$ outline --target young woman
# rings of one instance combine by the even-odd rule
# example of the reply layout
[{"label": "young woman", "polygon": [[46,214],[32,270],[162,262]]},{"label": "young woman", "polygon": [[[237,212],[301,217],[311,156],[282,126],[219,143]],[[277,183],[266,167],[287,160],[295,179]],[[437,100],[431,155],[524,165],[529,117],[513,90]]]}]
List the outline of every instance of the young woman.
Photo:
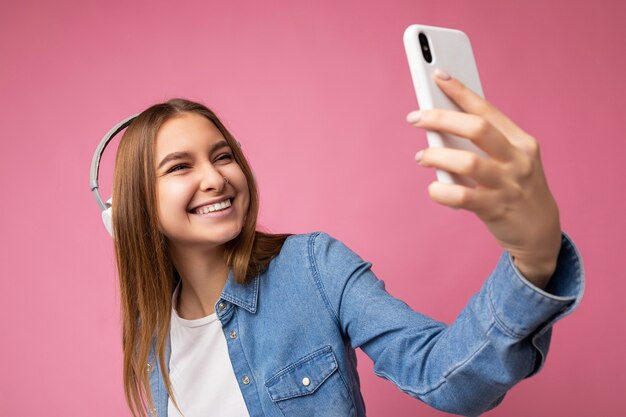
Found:
[{"label": "young woman", "polygon": [[443,411],[475,416],[497,405],[510,387],[539,370],[547,354],[552,324],[577,306],[582,293],[582,271],[578,251],[560,229],[558,209],[545,181],[536,141],[495,108],[440,70],[437,85],[468,113],[435,110],[409,113],[408,121],[419,128],[445,131],[470,139],[491,156],[489,160],[451,149],[426,149],[415,156],[419,164],[469,176],[480,185],[473,189],[434,182],[429,188],[430,197],[442,204],[476,212],[505,251],[492,274],[452,325],[446,326],[411,310],[406,304],[390,296],[362,259],[337,240],[322,232],[300,235],[274,235],[255,231],[259,202],[253,174],[236,141],[212,111],[199,104],[179,99],[149,107],[132,122],[121,140],[116,159],[113,193],[113,225],[122,299],[125,392],[133,415],[174,416],[365,416],[365,409],[359,386],[354,348],[361,348],[374,362],[376,372],[409,394]]}]

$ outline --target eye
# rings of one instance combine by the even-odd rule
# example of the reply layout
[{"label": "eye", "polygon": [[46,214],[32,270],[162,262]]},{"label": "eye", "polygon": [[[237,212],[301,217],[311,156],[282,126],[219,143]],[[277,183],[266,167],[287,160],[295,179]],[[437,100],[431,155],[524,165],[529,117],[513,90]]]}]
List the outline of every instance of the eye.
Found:
[{"label": "eye", "polygon": [[181,170],[188,168],[189,167],[185,164],[178,164],[173,166],[166,171],[166,173],[169,173]]},{"label": "eye", "polygon": [[216,161],[232,161],[233,159],[233,155],[230,153],[222,153],[224,154],[220,154],[216,159]]}]

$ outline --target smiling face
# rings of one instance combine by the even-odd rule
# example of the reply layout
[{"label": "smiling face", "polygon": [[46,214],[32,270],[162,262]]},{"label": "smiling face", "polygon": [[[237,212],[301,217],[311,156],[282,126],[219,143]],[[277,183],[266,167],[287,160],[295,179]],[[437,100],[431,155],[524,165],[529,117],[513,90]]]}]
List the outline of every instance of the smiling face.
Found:
[{"label": "smiling face", "polygon": [[157,132],[155,150],[156,188],[159,225],[162,232],[168,239],[170,244],[180,248],[198,246],[205,248],[219,247],[237,237],[242,230],[249,205],[250,199],[246,177],[233,156],[233,152],[219,129],[208,118],[195,113],[185,112],[166,121]]}]

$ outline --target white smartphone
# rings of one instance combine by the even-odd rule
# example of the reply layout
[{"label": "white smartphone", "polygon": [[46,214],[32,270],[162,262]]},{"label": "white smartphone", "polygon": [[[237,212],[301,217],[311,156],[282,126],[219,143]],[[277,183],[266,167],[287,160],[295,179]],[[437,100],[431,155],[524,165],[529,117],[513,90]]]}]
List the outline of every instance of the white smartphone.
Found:
[{"label": "white smartphone", "polygon": [[[442,69],[484,98],[477,68],[469,39],[466,34],[459,30],[414,24],[408,27],[404,33],[404,44],[413,83],[420,109],[428,109],[437,108],[463,111],[440,90],[433,80],[433,73],[436,68]],[[485,153],[468,139],[449,134],[432,131],[427,131],[427,138],[429,147],[447,147],[472,151],[482,156],[487,157]],[[477,185],[472,179],[437,169],[437,181],[450,184],[454,183],[472,187]]]}]

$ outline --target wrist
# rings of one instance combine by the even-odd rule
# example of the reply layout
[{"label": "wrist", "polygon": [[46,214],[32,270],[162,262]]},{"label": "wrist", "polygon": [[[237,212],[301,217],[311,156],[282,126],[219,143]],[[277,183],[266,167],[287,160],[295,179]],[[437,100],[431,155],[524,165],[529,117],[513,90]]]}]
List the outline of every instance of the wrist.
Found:
[{"label": "wrist", "polygon": [[535,262],[527,262],[513,257],[513,262],[515,266],[523,276],[525,278],[532,284],[541,289],[545,289],[556,268],[556,257],[552,263],[542,262],[543,263]]},{"label": "wrist", "polygon": [[560,252],[562,243],[562,234],[558,222],[551,233],[543,234],[534,244],[530,245],[530,249],[517,248],[510,251],[510,255],[515,266],[523,276],[531,283],[541,289],[545,289],[552,276],[556,270],[558,256]]}]

